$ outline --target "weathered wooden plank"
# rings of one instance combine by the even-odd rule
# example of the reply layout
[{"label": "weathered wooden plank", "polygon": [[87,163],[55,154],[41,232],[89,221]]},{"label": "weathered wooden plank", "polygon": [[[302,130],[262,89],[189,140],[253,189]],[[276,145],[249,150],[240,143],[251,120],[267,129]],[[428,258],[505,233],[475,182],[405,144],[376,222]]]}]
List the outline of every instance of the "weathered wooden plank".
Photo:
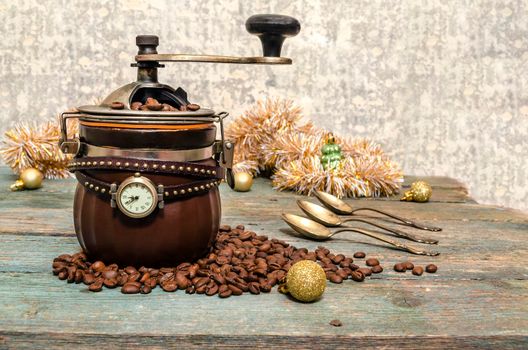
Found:
[{"label": "weathered wooden plank", "polygon": [[[88,292],[85,285],[68,285],[46,273],[15,274],[1,273],[0,278],[0,325],[3,332],[37,332],[135,335],[140,334],[166,335],[201,334],[250,336],[271,335],[339,335],[352,338],[371,335],[398,336],[449,335],[456,336],[525,335],[528,328],[526,295],[528,280],[512,280],[500,283],[473,280],[443,281],[430,279],[393,281],[371,280],[366,283],[347,282],[340,285],[329,285],[323,299],[314,304],[300,304],[274,290],[270,293],[256,296],[250,294],[226,299],[201,295],[188,295],[183,292],[167,293],[157,288],[149,295],[123,295],[117,289],[94,293]],[[332,327],[327,323],[333,319],[341,319],[343,327]]]},{"label": "weathered wooden plank", "polygon": [[[515,210],[467,203],[463,205],[456,203],[411,203],[407,202],[348,200],[354,206],[363,206],[385,210],[415,220],[439,226],[445,226],[444,222],[458,221],[462,224],[469,221],[481,221],[483,226],[490,222],[527,224],[528,220],[526,214]],[[54,208],[51,204],[46,208],[45,203],[35,204],[39,200],[39,195],[33,194],[34,201],[28,200],[25,206],[12,206],[0,203],[0,235],[5,234],[62,235],[73,235],[72,199],[63,200],[64,208]],[[224,221],[243,223],[252,223],[276,219],[284,211],[301,213],[294,200],[306,197],[274,192],[269,189],[265,192],[236,193],[229,190],[226,185],[222,185],[222,204]],[[49,198],[47,202],[54,203]],[[318,202],[313,198],[309,198],[313,201]]]},{"label": "weathered wooden plank", "polygon": [[53,349],[73,348],[78,349],[93,349],[95,344],[104,344],[104,349],[165,349],[169,348],[188,349],[200,349],[209,348],[213,344],[215,349],[308,349],[312,348],[345,349],[357,348],[366,349],[444,349],[448,348],[465,349],[525,349],[528,337],[516,335],[510,336],[426,336],[390,337],[373,335],[353,338],[338,335],[324,336],[305,335],[301,336],[285,335],[245,335],[239,336],[205,335],[198,334],[161,336],[153,335],[127,336],[100,334],[9,332],[0,332],[0,345],[15,349],[34,349],[38,348]]}]

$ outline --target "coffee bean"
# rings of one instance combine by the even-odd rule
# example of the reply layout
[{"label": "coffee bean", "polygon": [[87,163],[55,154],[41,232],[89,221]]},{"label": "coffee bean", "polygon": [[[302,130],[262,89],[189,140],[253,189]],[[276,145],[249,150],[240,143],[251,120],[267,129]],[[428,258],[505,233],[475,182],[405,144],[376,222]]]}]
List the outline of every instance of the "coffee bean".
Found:
[{"label": "coffee bean", "polygon": [[352,266],[353,261],[354,260],[350,258],[347,258],[343,259],[339,265],[343,268],[350,267],[351,264]]},{"label": "coffee bean", "polygon": [[136,268],[131,266],[127,266],[124,270],[124,272],[125,272],[130,275],[138,272]]},{"label": "coffee bean", "polygon": [[77,270],[78,269],[74,266],[69,266],[67,270],[68,273],[67,280],[68,283],[73,283],[75,281],[75,277]]},{"label": "coffee bean", "polygon": [[366,265],[369,266],[375,266],[380,264],[379,260],[375,258],[370,258],[366,260]]},{"label": "coffee bean", "polygon": [[424,271],[423,267],[419,266],[415,266],[412,270],[412,274],[417,276],[421,276],[422,275]]},{"label": "coffee bean", "polygon": [[226,283],[226,281],[224,277],[220,274],[219,273],[215,273],[211,275],[211,278],[219,284],[221,285]]},{"label": "coffee bean", "polygon": [[105,264],[101,261],[96,261],[91,265],[91,269],[95,272],[100,272],[104,270],[105,266]]},{"label": "coffee bean", "polygon": [[340,327],[342,326],[342,322],[340,320],[336,319],[335,319],[331,321],[330,320],[329,324],[335,327]]},{"label": "coffee bean", "polygon": [[197,104],[192,103],[187,105],[187,109],[191,111],[196,111],[200,109],[200,106]]},{"label": "coffee bean", "polygon": [[361,259],[366,257],[366,253],[365,253],[361,251],[359,252],[357,252],[352,255],[354,256],[352,257]]},{"label": "coffee bean", "polygon": [[405,272],[406,270],[405,266],[401,263],[398,263],[394,265],[394,270],[398,272]]},{"label": "coffee bean", "polygon": [[432,264],[428,264],[425,269],[427,271],[425,272],[432,273],[436,273],[437,269],[438,269],[436,265]]},{"label": "coffee bean", "polygon": [[352,264],[348,267],[353,271],[354,271],[360,268],[359,267],[359,266],[355,264]]},{"label": "coffee bean", "polygon": [[226,286],[228,285],[223,285],[219,287],[219,297],[224,298],[230,297],[232,295],[232,291]]},{"label": "coffee bean", "polygon": [[151,104],[147,104],[144,106],[146,106],[148,110],[153,111],[158,111],[162,110],[163,106],[162,104],[156,104],[158,105]]},{"label": "coffee bean", "polygon": [[340,276],[334,273],[330,275],[329,280],[333,283],[339,284],[343,282],[343,278]]},{"label": "coffee bean", "polygon": [[413,270],[414,266],[415,265],[411,262],[409,261],[405,261],[407,262],[403,262],[402,264],[406,270]]},{"label": "coffee bean", "polygon": [[134,273],[129,275],[128,277],[128,281],[139,281],[139,280],[141,276],[140,272],[136,272]]},{"label": "coffee bean", "polygon": [[72,259],[71,255],[67,254],[64,254],[60,255],[54,260],[58,261],[67,262],[71,262],[72,260]]},{"label": "coffee bean", "polygon": [[103,283],[103,279],[99,278],[97,278],[93,283],[89,285],[88,289],[93,292],[98,292],[102,290]]},{"label": "coffee bean", "polygon": [[83,283],[87,285],[93,284],[95,280],[95,276],[94,275],[89,273],[85,273],[83,277]]},{"label": "coffee bean", "polygon": [[140,292],[140,287],[133,283],[127,283],[122,286],[121,291],[124,294],[136,294]]},{"label": "coffee bean", "polygon": [[351,279],[357,282],[361,282],[364,281],[365,277],[365,276],[361,271],[357,270],[356,271],[352,271],[351,275]]},{"label": "coffee bean", "polygon": [[118,283],[116,279],[112,278],[110,279],[104,279],[103,284],[108,288],[114,288],[116,287]]},{"label": "coffee bean", "polygon": [[201,277],[203,278],[199,278],[195,284],[195,287],[198,288],[204,286],[209,282],[209,278],[205,277]]},{"label": "coffee bean", "polygon": [[212,285],[207,287],[206,290],[206,295],[210,296],[215,295],[218,291],[219,288],[217,284],[213,283]]},{"label": "coffee bean", "polygon": [[380,265],[376,265],[371,268],[372,273],[377,274],[382,272],[383,271],[383,267]]},{"label": "coffee bean", "polygon": [[148,110],[154,111],[158,111],[162,110],[163,106],[163,105],[159,103],[156,99],[152,98],[148,97],[150,98],[147,98],[145,105]]},{"label": "coffee bean", "polygon": [[370,276],[372,274],[372,270],[369,268],[360,268],[356,271],[360,271],[365,276]]},{"label": "coffee bean", "polygon": [[110,108],[113,109],[119,110],[124,108],[124,104],[120,102],[116,101],[110,104]]},{"label": "coffee bean", "polygon": [[157,283],[156,279],[151,277],[151,278],[145,281],[145,285],[149,286],[152,290],[153,289],[156,287]]},{"label": "coffee bean", "polygon": [[251,294],[260,294],[260,291],[259,284],[255,282],[250,282],[248,286],[248,289]]},{"label": "coffee bean", "polygon": [[185,274],[178,273],[176,276],[175,280],[177,284],[179,289],[186,289],[190,285],[191,281],[188,280],[184,275]]},{"label": "coffee bean", "polygon": [[139,110],[142,105],[142,103],[140,102],[133,102],[131,105],[131,110]]},{"label": "coffee bean", "polygon": [[271,285],[267,284],[260,284],[259,287],[261,292],[268,293],[271,291],[272,287]]},{"label": "coffee bean", "polygon": [[83,277],[84,275],[83,271],[79,269],[79,270],[76,271],[74,280],[76,284],[77,284],[83,281]]},{"label": "coffee bean", "polygon": [[113,270],[106,270],[102,272],[101,276],[105,279],[116,279],[118,276],[118,272]]},{"label": "coffee bean", "polygon": [[141,277],[139,281],[140,283],[144,283],[146,280],[150,279],[150,273],[146,272],[141,276]]},{"label": "coffee bean", "polygon": [[146,285],[142,285],[142,287],[140,289],[140,293],[143,294],[147,294],[151,293],[151,289],[152,290],[150,286]]},{"label": "coffee bean", "polygon": [[[121,272],[117,279],[117,281],[119,286],[123,286],[124,284],[128,282],[128,276],[125,272]],[[155,283],[157,283],[156,281]]]},{"label": "coffee bean", "polygon": [[346,270],[342,269],[340,269],[335,273],[343,279],[347,279],[349,274]]},{"label": "coffee bean", "polygon": [[[161,285],[162,289],[167,292],[173,292],[177,290],[178,288],[178,287],[177,283],[173,280],[169,281],[167,281],[167,282]],[[205,291],[205,288],[204,289]]]},{"label": "coffee bean", "polygon": [[66,280],[68,278],[68,274],[67,270],[64,270],[58,273],[58,278],[61,280]]},{"label": "coffee bean", "polygon": [[204,285],[200,287],[196,287],[195,289],[195,292],[198,294],[204,294],[206,292],[207,286],[208,285]]}]

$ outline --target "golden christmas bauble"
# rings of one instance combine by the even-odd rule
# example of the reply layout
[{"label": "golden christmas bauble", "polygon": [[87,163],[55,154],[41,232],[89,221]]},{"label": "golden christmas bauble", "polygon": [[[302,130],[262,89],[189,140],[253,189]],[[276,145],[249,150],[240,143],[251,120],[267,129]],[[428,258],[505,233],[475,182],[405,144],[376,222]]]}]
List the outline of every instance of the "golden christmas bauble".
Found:
[{"label": "golden christmas bauble", "polygon": [[281,285],[280,291],[284,293],[290,293],[291,296],[300,301],[305,302],[311,302],[320,298],[324,292],[326,285],[326,276],[322,267],[316,262],[309,260],[303,260],[294,264],[289,270],[286,276],[286,280],[285,284]]},{"label": "golden christmas bauble", "polygon": [[419,181],[412,183],[410,190],[406,191],[401,199],[403,201],[427,202],[431,198],[432,192],[432,188],[427,182],[423,181]]},{"label": "golden christmas bauble", "polygon": [[25,189],[36,189],[41,187],[43,179],[43,173],[37,169],[33,168],[27,168],[20,173],[20,179],[23,183]]},{"label": "golden christmas bauble", "polygon": [[234,179],[235,183],[234,190],[240,192],[246,192],[250,190],[253,182],[253,176],[249,173],[244,172],[234,173]]},{"label": "golden christmas bauble", "polygon": [[411,190],[413,191],[413,200],[417,202],[427,202],[430,198],[432,194],[432,189],[430,185],[426,182],[424,181],[416,181],[418,182],[414,182],[411,186]]}]

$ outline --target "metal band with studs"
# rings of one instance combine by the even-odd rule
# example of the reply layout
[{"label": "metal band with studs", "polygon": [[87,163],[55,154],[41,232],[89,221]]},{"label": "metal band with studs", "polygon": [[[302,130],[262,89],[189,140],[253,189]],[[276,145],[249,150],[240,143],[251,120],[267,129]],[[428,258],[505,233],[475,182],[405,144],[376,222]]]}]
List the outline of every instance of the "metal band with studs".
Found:
[{"label": "metal band with studs", "polygon": [[[203,194],[211,190],[220,184],[221,180],[211,179],[195,181],[179,185],[173,185],[163,186],[165,200],[175,199],[198,195]],[[97,179],[81,171],[76,171],[75,175],[80,184],[89,190],[102,195],[110,196],[110,191],[112,184]]]},{"label": "metal band with studs", "polygon": [[174,162],[154,160],[123,158],[105,158],[83,157],[73,159],[68,166],[69,172],[74,172],[88,170],[113,170],[154,173],[167,174],[174,174],[184,176],[206,179],[224,179],[224,168],[217,166],[212,166],[186,162]]}]

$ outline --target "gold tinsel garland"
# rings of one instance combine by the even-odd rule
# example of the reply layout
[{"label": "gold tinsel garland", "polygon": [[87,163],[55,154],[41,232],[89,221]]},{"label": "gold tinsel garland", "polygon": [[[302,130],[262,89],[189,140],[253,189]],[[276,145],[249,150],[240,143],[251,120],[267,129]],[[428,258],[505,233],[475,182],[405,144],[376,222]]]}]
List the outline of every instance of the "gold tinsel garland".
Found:
[{"label": "gold tinsel garland", "polygon": [[302,122],[302,110],[291,101],[277,98],[260,101],[242,115],[231,122],[226,131],[228,137],[236,142],[234,172],[249,172],[255,175],[263,172],[271,172],[272,185],[278,190],[291,190],[308,195],[317,190],[327,191],[339,197],[361,197],[389,195],[396,193],[403,178],[401,170],[385,154],[379,145],[365,139],[355,140],[335,135],[336,143],[340,145],[344,156],[338,167],[325,169],[321,163],[321,149],[329,135],[328,131],[316,127],[310,122]]},{"label": "gold tinsel garland", "polygon": [[[35,168],[41,171],[47,179],[70,177],[66,167],[73,156],[63,154],[59,148],[60,130],[58,121],[47,121],[41,124],[33,123],[20,123],[13,128],[5,132],[4,139],[0,144],[0,154],[7,165],[12,169],[15,174],[20,174],[24,169],[31,168]],[[71,135],[78,133],[78,124],[73,122],[68,124],[68,134]]]}]

